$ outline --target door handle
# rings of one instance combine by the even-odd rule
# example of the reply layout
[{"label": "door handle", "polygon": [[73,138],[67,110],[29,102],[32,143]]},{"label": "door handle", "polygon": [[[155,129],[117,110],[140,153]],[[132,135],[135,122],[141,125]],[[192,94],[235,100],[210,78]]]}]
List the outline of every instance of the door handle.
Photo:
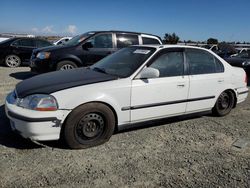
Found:
[{"label": "door handle", "polygon": [[178,84],[177,87],[185,87],[185,84]]},{"label": "door handle", "polygon": [[224,82],[224,79],[220,79],[219,78],[218,83],[220,83]]}]

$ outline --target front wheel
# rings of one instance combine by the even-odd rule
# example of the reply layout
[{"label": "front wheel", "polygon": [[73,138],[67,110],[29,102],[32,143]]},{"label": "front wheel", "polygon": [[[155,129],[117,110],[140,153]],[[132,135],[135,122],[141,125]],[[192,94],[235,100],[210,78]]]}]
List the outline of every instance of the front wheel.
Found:
[{"label": "front wheel", "polygon": [[213,114],[217,115],[218,116],[224,116],[228,114],[232,109],[234,105],[235,101],[235,97],[232,91],[223,91],[225,92],[221,93],[217,100],[217,101],[213,109]]},{"label": "front wheel", "polygon": [[77,66],[74,62],[70,61],[62,61],[58,63],[56,69],[57,70],[68,70],[72,69],[77,68]]},{"label": "front wheel", "polygon": [[8,67],[12,68],[19,67],[21,64],[21,59],[16,55],[13,54],[11,55],[6,56],[5,61],[5,65]]},{"label": "front wheel", "polygon": [[65,123],[62,131],[62,135],[64,140],[69,147],[73,149],[82,149],[91,147],[102,144],[109,140],[113,133],[115,128],[115,119],[113,111],[107,106],[103,104],[99,103],[89,103],[76,108],[71,113],[67,119]]}]

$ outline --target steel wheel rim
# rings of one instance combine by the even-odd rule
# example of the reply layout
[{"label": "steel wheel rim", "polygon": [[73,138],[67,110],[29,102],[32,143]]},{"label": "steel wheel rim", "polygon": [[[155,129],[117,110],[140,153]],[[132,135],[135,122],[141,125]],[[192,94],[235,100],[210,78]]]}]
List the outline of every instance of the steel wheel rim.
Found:
[{"label": "steel wheel rim", "polygon": [[20,65],[20,58],[14,55],[11,55],[7,57],[6,60],[6,65],[10,67],[16,67]]},{"label": "steel wheel rim", "polygon": [[104,130],[104,126],[105,124],[104,119],[100,114],[94,113],[90,113],[85,115],[79,120],[79,121],[76,126],[75,130],[75,134],[78,141],[81,142],[93,140],[97,139],[103,134]]},{"label": "steel wheel rim", "polygon": [[61,70],[65,70],[74,69],[74,66],[70,64],[66,64],[64,65],[59,69]]},{"label": "steel wheel rim", "polygon": [[218,106],[220,110],[224,111],[227,110],[230,106],[230,98],[229,94],[225,93],[222,93],[219,98],[218,101],[218,105],[220,106]]}]

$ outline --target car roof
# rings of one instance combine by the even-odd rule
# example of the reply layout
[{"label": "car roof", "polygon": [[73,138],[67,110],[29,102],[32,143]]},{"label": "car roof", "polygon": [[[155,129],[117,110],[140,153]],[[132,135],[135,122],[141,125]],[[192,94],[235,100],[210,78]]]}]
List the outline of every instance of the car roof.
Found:
[{"label": "car roof", "polygon": [[206,51],[210,51],[206,49],[201,47],[192,46],[184,45],[167,44],[163,45],[155,44],[153,45],[133,45],[136,46],[149,47],[159,49],[174,48],[188,48],[197,49],[201,49]]},{"label": "car roof", "polygon": [[110,30],[108,31],[90,31],[87,33],[96,33],[94,34],[99,33],[103,33],[112,32],[117,33],[132,34],[136,34],[141,35],[142,34],[156,37],[161,40],[161,38],[159,36],[152,34],[140,32],[125,31],[117,30]]}]

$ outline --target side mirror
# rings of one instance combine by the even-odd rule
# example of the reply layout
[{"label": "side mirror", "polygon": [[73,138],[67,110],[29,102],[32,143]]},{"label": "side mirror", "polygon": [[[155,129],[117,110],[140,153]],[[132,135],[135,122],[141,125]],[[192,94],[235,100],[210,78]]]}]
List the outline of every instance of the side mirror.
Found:
[{"label": "side mirror", "polygon": [[93,48],[93,46],[91,42],[87,42],[83,44],[82,47],[84,50],[88,50],[89,48]]},{"label": "side mirror", "polygon": [[153,68],[149,67],[148,67],[146,68],[145,68],[138,74],[136,78],[141,79],[157,78],[158,78],[160,74],[158,69]]}]

